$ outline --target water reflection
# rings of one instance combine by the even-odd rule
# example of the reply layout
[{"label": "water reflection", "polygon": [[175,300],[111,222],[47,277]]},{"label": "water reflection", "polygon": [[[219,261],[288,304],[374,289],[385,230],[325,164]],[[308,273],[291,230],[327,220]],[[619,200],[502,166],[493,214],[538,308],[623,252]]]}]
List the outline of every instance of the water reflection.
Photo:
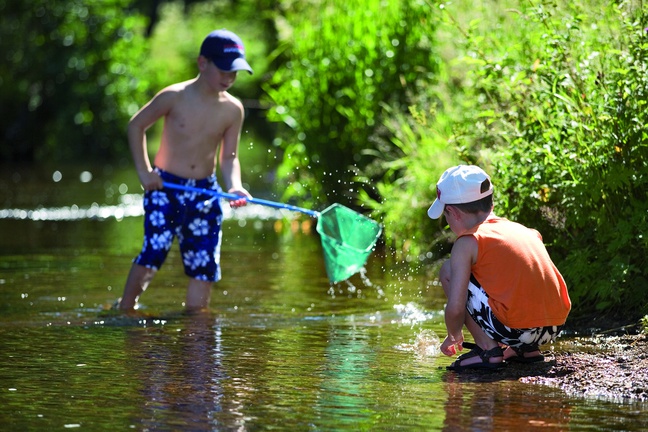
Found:
[{"label": "water reflection", "polygon": [[[131,259],[141,246],[140,194],[129,194],[122,181],[102,182],[96,171],[90,182],[64,185],[66,174],[54,190],[50,178],[31,184],[0,179],[0,203],[9,203],[0,213],[0,305],[0,417],[5,430],[49,430],[67,428],[86,430],[324,430],[563,430],[647,430],[646,404],[616,404],[566,396],[559,390],[515,382],[473,378],[444,371],[452,359],[438,354],[438,335],[443,333],[443,292],[430,274],[396,266],[387,253],[375,253],[367,263],[367,272],[335,287],[328,284],[319,241],[304,225],[266,211],[264,206],[249,206],[232,213],[224,226],[223,264],[224,278],[213,290],[212,313],[195,316],[180,315],[186,282],[178,256],[171,258],[145,299],[145,310],[157,318],[128,321],[104,316],[103,309],[119,296]],[[26,173],[22,179],[39,177]],[[110,178],[122,175],[111,171]]]},{"label": "water reflection", "polygon": [[131,421],[146,430],[156,430],[162,425],[193,430],[216,430],[224,426],[230,428],[239,424],[243,418],[235,395],[230,394],[226,399],[224,382],[232,379],[223,362],[224,352],[222,322],[209,313],[186,317],[183,321],[183,325],[172,334],[160,328],[154,329],[132,328],[127,333],[124,350],[131,355],[132,379],[142,395],[142,405],[136,410],[137,414]]},{"label": "water reflection", "polygon": [[470,382],[454,373],[449,372],[444,375],[444,389],[447,394],[447,399],[444,405],[445,410],[444,431],[461,431],[465,430],[480,431],[533,430],[559,431],[569,430],[572,407],[568,400],[557,391],[552,391],[541,388],[536,391],[521,393],[513,390],[511,383],[499,380],[488,382],[488,376],[478,375],[478,382]]},{"label": "water reflection", "polygon": [[[126,217],[137,217],[143,215],[142,194],[123,194],[118,197],[119,203],[115,205],[100,205],[95,202],[88,206],[83,207],[75,204],[61,207],[39,207],[35,209],[15,208],[0,209],[0,219],[12,219],[38,221],[70,221],[87,219],[102,220],[113,218],[117,220],[121,220]],[[224,219],[230,219],[235,218],[242,221],[250,219],[269,220],[276,220],[285,217],[289,211],[254,205],[249,205],[235,210],[224,204]]]},{"label": "water reflection", "polygon": [[372,413],[370,407],[370,399],[364,390],[366,383],[371,371],[371,366],[375,364],[376,351],[370,346],[367,328],[353,326],[346,328],[329,328],[328,343],[324,352],[325,361],[322,372],[323,378],[321,393],[317,400],[316,410],[321,419],[336,417],[338,421],[338,427],[353,428],[358,428],[363,424],[371,424]]}]

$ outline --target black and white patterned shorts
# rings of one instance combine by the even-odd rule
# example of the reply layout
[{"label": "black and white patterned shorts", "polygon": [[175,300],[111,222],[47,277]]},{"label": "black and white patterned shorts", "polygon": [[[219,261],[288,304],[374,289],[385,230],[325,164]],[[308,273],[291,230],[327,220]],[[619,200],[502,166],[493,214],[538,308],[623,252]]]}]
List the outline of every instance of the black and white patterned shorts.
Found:
[{"label": "black and white patterned shorts", "polygon": [[556,339],[561,331],[562,326],[551,326],[532,328],[513,329],[500,322],[495,316],[488,302],[489,296],[483,289],[472,274],[468,286],[468,294],[466,307],[468,312],[473,319],[489,337],[498,342],[511,347],[520,352],[529,352],[538,350],[540,345],[546,344]]}]

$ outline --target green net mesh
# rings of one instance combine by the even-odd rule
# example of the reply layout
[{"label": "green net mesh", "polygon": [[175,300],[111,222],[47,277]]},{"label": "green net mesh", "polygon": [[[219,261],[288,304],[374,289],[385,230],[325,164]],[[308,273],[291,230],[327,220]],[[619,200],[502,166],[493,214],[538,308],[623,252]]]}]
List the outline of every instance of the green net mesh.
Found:
[{"label": "green net mesh", "polygon": [[339,204],[333,204],[320,213],[316,229],[320,235],[323,249],[327,274],[331,283],[336,283],[346,279],[358,272],[363,268],[377,241],[382,229],[379,223]]}]

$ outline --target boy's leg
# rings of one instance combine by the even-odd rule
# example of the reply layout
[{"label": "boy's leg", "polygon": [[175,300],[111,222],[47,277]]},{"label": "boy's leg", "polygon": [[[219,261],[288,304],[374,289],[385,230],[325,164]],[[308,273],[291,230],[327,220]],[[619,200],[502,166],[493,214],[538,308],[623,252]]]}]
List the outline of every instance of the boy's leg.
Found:
[{"label": "boy's leg", "polygon": [[[484,331],[467,312],[466,314],[465,325],[478,346],[485,351],[489,351],[500,346],[497,342],[489,337]],[[456,361],[462,366],[466,366],[472,364],[481,363],[483,362],[482,358],[478,356],[474,356],[466,359],[458,360]],[[488,359],[490,363],[496,364],[497,363],[502,363],[504,359],[503,355],[496,355]]]},{"label": "boy's leg", "polygon": [[[478,346],[486,351],[493,349],[499,345],[495,340],[489,337],[466,310],[464,324]],[[447,296],[451,278],[452,277],[451,272],[450,261],[445,261],[440,270],[440,280],[445,292]],[[476,356],[462,361],[460,365],[464,366],[482,361],[480,357]],[[503,361],[503,358],[497,357],[490,358],[490,363],[499,363]]]},{"label": "boy's leg", "polygon": [[139,297],[146,289],[156,273],[155,269],[148,268],[137,264],[133,264],[130,271],[125,285],[124,292],[119,302],[119,309],[125,311],[132,311]]},{"label": "boy's leg", "polygon": [[[190,278],[186,295],[185,308],[187,312],[198,312],[207,310],[209,307],[212,285],[221,279],[220,262],[220,255],[222,236],[221,226],[223,218],[219,200],[213,201],[211,206],[203,207],[198,205],[210,196],[197,195],[190,200],[185,201],[185,213],[183,225],[178,236],[185,274]],[[221,191],[216,182],[215,176],[197,182],[196,186],[217,191]]]},{"label": "boy's leg", "polygon": [[[142,250],[135,259],[127,278],[123,295],[119,302],[119,309],[125,311],[132,311],[141,295],[146,289],[156,273],[165,260],[174,239],[173,231],[175,226],[174,217],[177,213],[178,201],[173,194],[169,194],[162,190],[145,191],[144,198],[144,238]],[[163,173],[156,169],[157,174]]]},{"label": "boy's leg", "polygon": [[191,278],[188,286],[185,307],[188,312],[196,312],[208,309],[210,301],[212,282]]},{"label": "boy's leg", "polygon": [[528,359],[531,358],[537,358],[542,355],[541,354],[540,350],[531,351],[527,352],[523,352],[519,354],[512,348],[508,345],[504,351],[504,360],[508,360],[515,357],[520,357],[520,356]]}]

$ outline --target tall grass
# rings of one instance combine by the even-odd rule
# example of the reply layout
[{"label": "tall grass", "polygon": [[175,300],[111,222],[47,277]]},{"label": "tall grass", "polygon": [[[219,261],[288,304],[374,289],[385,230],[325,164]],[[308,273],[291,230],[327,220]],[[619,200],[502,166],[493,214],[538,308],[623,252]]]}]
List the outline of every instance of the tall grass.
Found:
[{"label": "tall grass", "polygon": [[310,201],[316,205],[334,202],[354,206],[358,192],[368,186],[367,182],[359,181],[358,172],[372,160],[365,151],[373,147],[371,139],[382,130],[384,105],[394,108],[396,112],[406,110],[412,93],[416,93],[429,81],[433,80],[436,62],[427,32],[430,26],[427,8],[421,2],[412,0],[368,0],[360,3],[342,0],[283,2],[286,12],[277,25],[281,42],[276,54],[280,66],[265,88],[274,105],[269,117],[285,126],[276,140],[276,145],[283,153],[283,162],[278,175],[287,195],[298,198],[302,203]]},{"label": "tall grass", "polygon": [[[423,219],[411,215],[422,214],[434,197],[433,188],[424,185],[435,183],[448,158],[481,165],[491,173],[496,187],[496,209],[497,213],[539,229],[568,282],[576,313],[593,310],[618,311],[637,316],[648,308],[648,239],[648,153],[646,125],[648,43],[646,9],[642,2],[580,2],[524,1],[513,2],[483,1],[476,4],[461,1],[444,5],[437,24],[446,55],[442,70],[447,76],[444,86],[430,86],[427,100],[437,99],[436,114],[415,128],[422,135],[394,134],[392,148],[407,148],[398,161],[384,158],[385,182],[375,186],[382,193],[379,207],[393,223],[397,247],[420,255],[431,251],[437,259],[447,250],[432,247],[443,234],[440,226],[430,234]],[[421,160],[415,141],[434,149],[432,142],[449,142],[444,159]],[[409,206],[394,203],[403,196],[415,196],[418,191],[418,208],[412,200]],[[396,176],[403,181],[390,186]],[[396,123],[409,125],[395,116]],[[418,231],[411,223],[421,223]]]}]

